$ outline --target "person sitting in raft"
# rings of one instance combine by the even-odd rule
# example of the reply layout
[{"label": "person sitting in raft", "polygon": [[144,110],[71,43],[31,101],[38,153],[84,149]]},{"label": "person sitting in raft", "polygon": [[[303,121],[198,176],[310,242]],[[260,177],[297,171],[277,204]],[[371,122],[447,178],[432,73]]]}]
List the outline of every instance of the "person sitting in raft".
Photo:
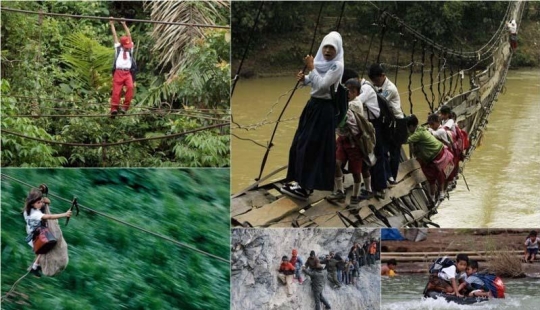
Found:
[{"label": "person sitting in raft", "polygon": [[388,276],[392,277],[398,274],[395,271],[395,270],[397,266],[397,262],[395,259],[391,259],[387,261],[386,266],[382,266],[381,269],[381,276]]},{"label": "person sitting in raft", "polygon": [[[33,188],[27,196],[23,213],[24,219],[26,223],[26,228],[27,236],[25,241],[33,248],[33,236],[36,229],[42,226],[42,221],[49,219],[57,219],[66,217],[70,217],[72,212],[69,209],[67,212],[59,214],[44,214],[42,209],[44,206],[44,202],[49,199],[41,195],[43,195],[41,191],[34,189]],[[40,262],[41,254],[38,254],[30,270],[30,273],[37,277],[41,277],[40,266]]]},{"label": "person sitting in raft", "polygon": [[465,296],[459,293],[458,284],[458,279],[460,278],[460,274],[464,272],[468,266],[468,262],[469,258],[466,254],[458,254],[455,263],[449,267],[443,268],[437,273],[431,274],[429,280],[427,288],[428,291],[440,291],[444,293],[449,294],[455,295],[458,297],[463,297]]},{"label": "person sitting in raft", "polygon": [[525,261],[531,263],[533,263],[536,258],[536,256],[538,253],[539,245],[539,241],[537,237],[537,231],[533,230],[534,231],[531,231],[525,242],[526,249],[525,252]]},{"label": "person sitting in raft", "polygon": [[413,153],[420,164],[423,172],[430,185],[430,196],[433,202],[435,199],[437,182],[439,186],[439,200],[443,200],[446,196],[446,182],[447,178],[453,170],[454,166],[453,161],[453,156],[447,147],[433,136],[427,129],[422,126],[418,126],[418,120],[415,115],[411,115],[408,120],[407,125],[410,135],[407,140],[406,144],[412,144],[413,148]]},{"label": "person sitting in raft", "polygon": [[291,182],[281,188],[282,193],[305,201],[314,190],[332,191],[334,183],[334,165],[329,163],[335,163],[335,129],[337,125],[337,120],[335,116],[337,112],[330,93],[335,90],[341,79],[344,68],[344,54],[341,35],[337,32],[331,32],[324,37],[315,57],[307,55],[304,59],[309,74],[297,73],[297,79],[305,85],[311,85],[311,95],[300,117],[299,123],[289,153],[288,169],[286,179]]},{"label": "person sitting in raft", "polygon": [[490,291],[486,287],[485,282],[477,276],[479,266],[477,261],[473,260],[469,260],[468,266],[466,270],[466,276],[464,282],[458,286],[458,291],[466,290],[468,296],[473,297],[491,297]]}]

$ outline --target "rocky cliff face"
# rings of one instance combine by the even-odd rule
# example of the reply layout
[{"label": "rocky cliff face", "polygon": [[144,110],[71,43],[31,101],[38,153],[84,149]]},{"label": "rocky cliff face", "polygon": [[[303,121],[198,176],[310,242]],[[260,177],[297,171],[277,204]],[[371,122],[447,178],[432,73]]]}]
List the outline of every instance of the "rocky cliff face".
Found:
[{"label": "rocky cliff face", "polygon": [[[293,284],[294,293],[292,297],[287,297],[286,290],[277,277],[280,263],[283,255],[291,256],[292,249],[297,249],[299,255],[305,263],[311,250],[315,251],[317,256],[323,256],[332,251],[346,257],[354,242],[362,244],[364,240],[381,237],[378,229],[315,229],[232,229],[231,276],[231,309],[284,310],[315,309],[310,282],[306,281],[301,285],[295,280]],[[339,290],[332,289],[327,281],[323,294],[333,309],[380,309],[380,264],[378,260],[375,265],[361,267],[357,285],[344,285]]]}]

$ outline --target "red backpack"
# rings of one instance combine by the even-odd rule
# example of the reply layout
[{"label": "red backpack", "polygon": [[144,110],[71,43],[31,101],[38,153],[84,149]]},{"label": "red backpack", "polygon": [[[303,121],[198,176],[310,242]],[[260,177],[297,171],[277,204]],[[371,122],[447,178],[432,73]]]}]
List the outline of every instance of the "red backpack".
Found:
[{"label": "red backpack", "polygon": [[468,134],[465,130],[462,129],[456,124],[455,128],[458,141],[460,141],[462,151],[460,160],[463,160],[465,154],[470,147],[470,143],[469,139]]}]

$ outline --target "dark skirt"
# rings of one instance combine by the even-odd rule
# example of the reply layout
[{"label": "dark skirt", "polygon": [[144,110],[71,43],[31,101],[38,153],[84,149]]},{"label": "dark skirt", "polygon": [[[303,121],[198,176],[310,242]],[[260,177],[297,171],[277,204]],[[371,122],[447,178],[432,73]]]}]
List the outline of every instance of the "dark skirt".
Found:
[{"label": "dark skirt", "polygon": [[298,127],[293,140],[290,150],[287,176],[287,180],[292,181],[296,181],[303,189],[326,190],[333,191],[334,183],[335,161],[335,135],[336,121],[334,103],[329,99],[321,99],[311,97],[301,115]]}]

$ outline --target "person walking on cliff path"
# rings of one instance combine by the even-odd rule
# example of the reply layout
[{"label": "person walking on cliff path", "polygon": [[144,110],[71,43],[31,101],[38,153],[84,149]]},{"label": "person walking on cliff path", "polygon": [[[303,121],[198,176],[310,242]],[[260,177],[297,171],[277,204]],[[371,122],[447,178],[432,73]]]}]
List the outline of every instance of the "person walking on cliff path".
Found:
[{"label": "person walking on cliff path", "polygon": [[315,303],[315,310],[321,310],[321,303],[323,303],[326,309],[331,309],[331,305],[328,302],[323,295],[324,285],[325,287],[325,280],[326,276],[322,265],[318,261],[312,270],[307,270],[304,265],[302,269],[304,273],[308,275],[311,279],[311,285]]},{"label": "person walking on cliff path", "polygon": [[337,276],[337,269],[338,261],[342,259],[337,255],[333,257],[330,255],[322,262],[326,265],[327,275],[331,285],[333,288],[337,289],[341,288],[341,284],[338,279]]},{"label": "person walking on cliff path", "polygon": [[287,256],[283,256],[281,264],[279,269],[278,270],[279,272],[278,277],[287,288],[287,296],[290,297],[293,295],[293,289],[292,287],[293,279],[295,272],[295,268],[290,262]]},{"label": "person walking on cliff path", "polygon": [[298,281],[299,284],[302,284],[303,280],[302,281],[301,268],[303,265],[304,264],[302,259],[299,255],[298,257],[298,251],[295,249],[293,249],[292,252],[292,256],[290,260],[290,262],[295,268],[295,277]]}]

